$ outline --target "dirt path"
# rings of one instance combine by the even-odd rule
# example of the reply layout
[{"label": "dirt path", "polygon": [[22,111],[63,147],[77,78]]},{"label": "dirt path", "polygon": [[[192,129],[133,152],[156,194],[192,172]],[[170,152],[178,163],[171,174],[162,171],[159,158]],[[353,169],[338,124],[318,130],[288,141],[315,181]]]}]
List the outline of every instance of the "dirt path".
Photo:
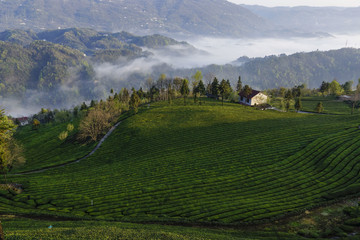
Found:
[{"label": "dirt path", "polygon": [[96,146],[90,153],[83,157],[79,159],[69,162],[44,168],[38,170],[34,170],[20,173],[12,174],[7,175],[9,176],[26,175],[35,173],[39,173],[44,172],[48,170],[63,167],[71,164],[78,163],[83,160],[86,159],[95,153],[100,147],[103,143],[111,134],[120,124],[122,122],[119,122],[113,126],[107,133],[99,142]]}]

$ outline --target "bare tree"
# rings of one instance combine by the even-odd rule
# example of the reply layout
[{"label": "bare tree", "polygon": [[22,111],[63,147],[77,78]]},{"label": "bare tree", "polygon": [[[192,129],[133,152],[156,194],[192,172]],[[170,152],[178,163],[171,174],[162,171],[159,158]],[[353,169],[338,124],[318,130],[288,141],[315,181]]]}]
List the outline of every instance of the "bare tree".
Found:
[{"label": "bare tree", "polygon": [[85,117],[83,121],[80,124],[79,129],[79,133],[78,138],[81,140],[86,140],[89,138],[93,141],[97,141],[101,135],[105,134],[105,132],[110,126],[110,114],[103,110],[99,108],[97,108],[90,111],[87,117]]},{"label": "bare tree", "polygon": [[352,106],[351,113],[352,114],[354,114],[355,107],[359,104],[360,98],[360,89],[358,88],[350,98],[351,106]]}]

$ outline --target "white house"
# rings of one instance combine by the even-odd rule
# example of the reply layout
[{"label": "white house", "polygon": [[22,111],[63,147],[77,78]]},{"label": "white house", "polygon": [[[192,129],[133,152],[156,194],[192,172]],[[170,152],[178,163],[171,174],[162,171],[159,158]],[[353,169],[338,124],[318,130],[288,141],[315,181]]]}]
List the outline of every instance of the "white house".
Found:
[{"label": "white house", "polygon": [[24,126],[28,124],[29,124],[29,120],[28,117],[19,117],[21,118],[17,118],[13,119],[15,123],[19,124],[20,126]]},{"label": "white house", "polygon": [[252,91],[247,97],[243,91],[239,93],[240,99],[239,98],[239,103],[251,106],[258,105],[262,104],[267,103],[269,97],[259,91],[253,90]]}]

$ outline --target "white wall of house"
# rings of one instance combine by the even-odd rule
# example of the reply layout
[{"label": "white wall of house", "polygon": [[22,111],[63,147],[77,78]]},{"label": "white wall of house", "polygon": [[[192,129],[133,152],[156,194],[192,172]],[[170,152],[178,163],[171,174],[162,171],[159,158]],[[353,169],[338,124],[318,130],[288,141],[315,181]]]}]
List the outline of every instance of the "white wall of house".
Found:
[{"label": "white wall of house", "polygon": [[265,94],[261,93],[257,94],[254,98],[251,99],[251,106],[255,105],[259,105],[262,104],[267,103],[268,98]]},{"label": "white wall of house", "polygon": [[240,97],[239,102],[250,106],[259,105],[265,103],[267,103],[268,98],[265,94],[261,93],[259,93],[251,99],[246,98],[244,97]]}]

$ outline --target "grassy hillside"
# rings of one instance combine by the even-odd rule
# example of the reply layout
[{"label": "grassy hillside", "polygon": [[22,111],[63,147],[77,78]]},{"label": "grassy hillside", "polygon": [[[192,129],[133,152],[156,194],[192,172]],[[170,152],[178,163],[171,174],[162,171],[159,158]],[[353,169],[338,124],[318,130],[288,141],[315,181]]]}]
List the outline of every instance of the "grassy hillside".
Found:
[{"label": "grassy hillside", "polygon": [[[0,211],[6,213],[10,212],[40,215],[69,216],[84,219],[120,220],[124,221],[195,222],[223,224],[235,224],[263,222],[293,213],[300,213],[314,206],[326,203],[334,196],[341,198],[353,193],[359,182],[360,165],[357,160],[359,154],[360,136],[357,127],[358,117],[346,116],[325,116],[261,111],[234,104],[221,105],[215,102],[207,102],[203,106],[193,105],[183,106],[180,99],[175,104],[170,106],[166,103],[155,103],[138,114],[123,121],[119,127],[96,153],[84,161],[61,168],[24,176],[12,176],[10,181],[24,184],[25,189],[23,193],[18,195],[11,193],[1,192],[0,203]],[[23,141],[27,150],[32,141]],[[37,162],[46,157],[39,154]],[[29,159],[28,163],[31,167],[33,160]],[[49,147],[39,143],[39,147]],[[69,157],[65,154],[60,156]]]},{"label": "grassy hillside", "polygon": [[[23,172],[36,169],[41,169],[73,161],[78,159],[84,156],[88,153],[95,147],[96,143],[87,143],[87,144],[78,142],[76,138],[77,129],[70,133],[66,140],[62,141],[58,138],[60,133],[66,130],[68,123],[54,123],[50,124],[42,124],[38,130],[33,130],[31,125],[26,126],[17,131],[16,138],[20,141],[24,143],[25,151],[25,157],[28,163],[20,169],[14,169],[18,172]],[[75,127],[77,128],[79,124],[78,119],[74,123]]]},{"label": "grassy hillside", "polygon": [[[312,96],[310,97],[302,97],[301,100],[302,106],[301,111],[310,112],[316,112],[316,108],[319,102],[323,102],[323,113],[325,114],[329,114],[350,115],[352,110],[352,109],[350,104],[338,99],[334,96]],[[279,109],[284,108],[283,110],[285,110],[285,102],[282,98],[275,98],[277,99],[272,99],[271,104],[273,106]],[[290,111],[296,111],[294,106],[295,102],[295,100],[291,100],[290,105]],[[359,114],[359,109],[355,108],[354,110],[354,114]],[[283,100],[283,105],[282,107],[281,101]]]}]

